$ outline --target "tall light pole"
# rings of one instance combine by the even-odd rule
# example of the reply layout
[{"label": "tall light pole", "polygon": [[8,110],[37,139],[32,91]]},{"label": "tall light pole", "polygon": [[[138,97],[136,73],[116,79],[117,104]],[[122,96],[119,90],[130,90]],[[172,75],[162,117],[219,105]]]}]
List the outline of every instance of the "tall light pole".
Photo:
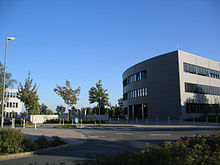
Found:
[{"label": "tall light pole", "polygon": [[99,97],[99,125],[101,125],[100,113],[101,109],[101,97]]},{"label": "tall light pole", "polygon": [[2,102],[1,111],[2,109],[1,118],[1,128],[3,128],[4,122],[4,100],[5,86],[6,72],[6,64],[7,50],[7,46],[8,40],[15,40],[15,38],[13,37],[6,37],[6,41],[5,54],[4,69],[3,85],[2,90]]}]

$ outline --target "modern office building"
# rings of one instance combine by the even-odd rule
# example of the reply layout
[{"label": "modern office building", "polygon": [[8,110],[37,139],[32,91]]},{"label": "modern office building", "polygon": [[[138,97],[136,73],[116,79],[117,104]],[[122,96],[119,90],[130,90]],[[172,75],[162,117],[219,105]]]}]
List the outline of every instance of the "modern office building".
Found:
[{"label": "modern office building", "polygon": [[206,113],[211,114],[220,112],[219,106],[220,100],[220,62],[215,61],[178,50],[158,56],[139,63],[127,69],[123,74],[123,105],[129,118],[156,119],[162,120],[173,119],[184,119],[192,117],[198,117]]},{"label": "modern office building", "polygon": [[20,99],[17,98],[17,96],[18,90],[16,89],[6,89],[6,101],[7,103],[5,105],[5,117],[15,117],[21,113],[22,109],[22,104],[20,100]]}]

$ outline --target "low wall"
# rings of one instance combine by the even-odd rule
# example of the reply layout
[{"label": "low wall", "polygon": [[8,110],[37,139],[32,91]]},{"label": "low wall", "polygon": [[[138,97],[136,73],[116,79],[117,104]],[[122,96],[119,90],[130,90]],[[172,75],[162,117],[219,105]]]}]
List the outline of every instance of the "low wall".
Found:
[{"label": "low wall", "polygon": [[33,123],[42,123],[46,121],[46,120],[57,119],[58,117],[58,115],[30,115],[30,121]]}]

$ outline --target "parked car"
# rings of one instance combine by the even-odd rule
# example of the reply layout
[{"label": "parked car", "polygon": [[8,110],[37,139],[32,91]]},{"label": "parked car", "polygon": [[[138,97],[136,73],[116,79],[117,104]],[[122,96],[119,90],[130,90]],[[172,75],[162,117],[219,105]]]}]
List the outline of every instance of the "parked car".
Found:
[{"label": "parked car", "polygon": [[[4,125],[10,125],[11,123],[11,119],[9,117],[5,117],[4,120]],[[1,123],[1,119],[0,117],[0,121]]]}]

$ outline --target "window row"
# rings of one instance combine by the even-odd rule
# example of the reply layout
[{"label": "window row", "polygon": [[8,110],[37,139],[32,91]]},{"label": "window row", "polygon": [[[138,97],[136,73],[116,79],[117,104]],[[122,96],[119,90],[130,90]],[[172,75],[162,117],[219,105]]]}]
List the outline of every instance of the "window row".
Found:
[{"label": "window row", "polygon": [[128,77],[123,80],[123,86],[127,86],[125,85],[133,83],[135,82],[146,78],[147,76],[146,75],[146,71],[142,71],[140,72],[139,72]]},{"label": "window row", "polygon": [[18,97],[16,92],[7,92],[7,97],[10,98],[8,97],[13,98],[17,98]]},{"label": "window row", "polygon": [[194,103],[186,103],[186,112],[189,113],[218,113],[220,112],[220,108],[219,104],[210,104]]},{"label": "window row", "polygon": [[218,71],[202,67],[186,63],[184,63],[184,71],[187,72],[194,74],[205,76],[214,78],[219,79],[220,79],[220,71]]},{"label": "window row", "polygon": [[123,95],[123,99],[126,100],[135,98],[140,97],[147,96],[148,90],[147,92],[147,88],[143,88],[134,90],[128,92]]},{"label": "window row", "polygon": [[9,108],[18,108],[18,103],[16,102],[7,102],[7,103],[6,107]]},{"label": "window row", "polygon": [[209,86],[196,84],[189,83],[185,83],[185,92],[195,93],[206,94],[215,95],[219,95],[220,97],[220,88],[218,87]]}]

